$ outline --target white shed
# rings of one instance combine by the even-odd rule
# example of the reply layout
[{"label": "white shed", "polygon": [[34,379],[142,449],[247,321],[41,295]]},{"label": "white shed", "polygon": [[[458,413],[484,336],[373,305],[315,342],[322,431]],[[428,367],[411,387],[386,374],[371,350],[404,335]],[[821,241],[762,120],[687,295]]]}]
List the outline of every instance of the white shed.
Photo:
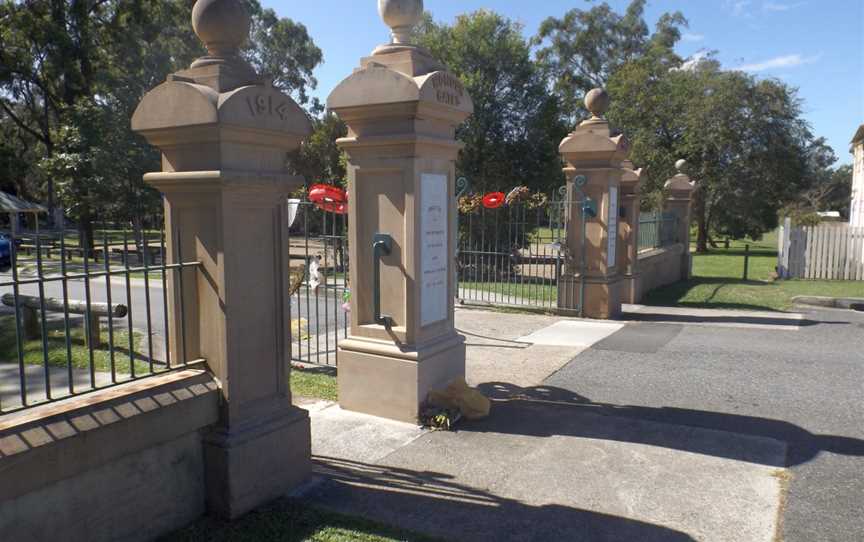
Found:
[{"label": "white shed", "polygon": [[859,227],[864,228],[864,124],[862,124],[857,131],[852,141],[853,165],[853,177],[852,198],[850,210],[850,223],[852,227]]}]

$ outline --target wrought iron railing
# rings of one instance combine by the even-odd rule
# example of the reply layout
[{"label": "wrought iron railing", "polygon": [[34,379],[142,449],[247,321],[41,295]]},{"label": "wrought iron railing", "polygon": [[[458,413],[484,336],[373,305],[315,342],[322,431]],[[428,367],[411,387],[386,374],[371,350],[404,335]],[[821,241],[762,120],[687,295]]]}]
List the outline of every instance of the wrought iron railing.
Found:
[{"label": "wrought iron railing", "polygon": [[514,203],[495,209],[486,209],[469,196],[460,200],[457,267],[457,298],[462,303],[472,303],[553,309],[558,306],[558,285],[565,263],[566,214],[568,206],[566,202],[543,196],[532,201]]},{"label": "wrought iron railing", "polygon": [[642,213],[640,217],[639,234],[639,251],[650,250],[664,247],[677,243],[678,217],[673,213],[665,213],[653,212],[651,213]]},{"label": "wrought iron railing", "polygon": [[[165,229],[144,229],[134,233],[125,227],[120,229],[96,226],[92,241],[69,230],[27,232],[19,234],[4,233],[0,242],[8,251],[8,257],[0,260],[0,415],[203,363],[186,358],[184,288],[195,287],[184,283],[184,270],[199,268],[200,262],[184,262],[178,234],[172,260],[180,263],[167,263]],[[170,321],[177,318],[179,330],[172,333]],[[172,296],[169,287],[175,288],[178,295]]]},{"label": "wrought iron railing", "polygon": [[338,342],[348,336],[350,321],[349,301],[350,297],[349,275],[348,226],[347,216],[321,209],[310,201],[294,201],[293,220],[289,232],[289,257],[294,277],[289,307],[292,342],[291,356],[293,361],[315,365],[334,366],[338,364]]}]

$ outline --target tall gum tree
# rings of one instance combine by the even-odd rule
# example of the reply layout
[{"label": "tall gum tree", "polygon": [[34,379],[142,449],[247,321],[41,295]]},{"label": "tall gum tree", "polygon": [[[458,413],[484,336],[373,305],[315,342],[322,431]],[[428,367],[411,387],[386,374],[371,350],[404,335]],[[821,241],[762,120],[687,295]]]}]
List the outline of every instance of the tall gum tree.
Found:
[{"label": "tall gum tree", "polygon": [[[144,172],[157,169],[159,155],[129,129],[128,120],[144,93],[204,53],[190,26],[192,1],[180,0],[151,1],[109,0],[0,0],[0,138],[0,149],[20,155],[26,164],[13,174],[26,178],[27,192],[54,207],[59,202],[83,230],[89,230],[92,218],[113,219],[159,213],[159,196],[140,181]],[[303,25],[277,16],[273,10],[263,8],[257,0],[247,0],[254,21],[251,39],[243,53],[258,71],[271,78],[275,86],[296,97],[299,102],[315,107],[307,92],[317,85],[312,73],[323,57]]]},{"label": "tall gum tree", "polygon": [[646,55],[619,68],[609,81],[609,91],[615,98],[609,113],[610,120],[623,130],[633,144],[632,159],[647,170],[646,192],[659,191],[665,179],[674,174],[674,161],[682,157],[688,161],[688,174],[698,183],[693,212],[697,227],[697,252],[708,251],[712,233],[733,238],[758,238],[777,227],[779,210],[806,189],[809,182],[808,150],[814,138],[808,125],[801,117],[800,101],[794,89],[776,80],[761,80],[742,72],[724,70],[713,60],[671,66],[654,56]]}]

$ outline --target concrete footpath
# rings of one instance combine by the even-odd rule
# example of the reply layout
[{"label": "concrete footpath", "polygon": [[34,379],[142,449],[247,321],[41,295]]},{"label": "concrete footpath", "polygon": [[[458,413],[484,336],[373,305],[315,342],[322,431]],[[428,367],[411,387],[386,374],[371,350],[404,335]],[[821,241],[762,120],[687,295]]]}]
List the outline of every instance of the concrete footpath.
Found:
[{"label": "concrete footpath", "polygon": [[[437,433],[344,411],[329,403],[310,404],[317,476],[300,494],[326,508],[381,521],[448,540],[579,541],[643,541],[774,542],[782,526],[790,453],[789,442],[780,431],[754,431],[744,416],[735,418],[720,410],[676,408],[678,395],[693,397],[711,388],[711,371],[701,357],[693,357],[692,376],[683,368],[662,367],[665,351],[692,332],[701,337],[719,332],[765,336],[769,328],[786,339],[821,324],[796,316],[794,324],[741,321],[745,326],[728,326],[730,315],[695,313],[687,323],[658,323],[654,317],[626,324],[459,310],[456,324],[468,339],[468,378],[494,400],[492,416],[487,420],[460,424],[458,433]],[[761,345],[751,340],[755,354],[748,365],[757,367]],[[765,393],[773,394],[770,381],[760,384]],[[709,325],[712,315],[723,319],[717,327]],[[646,404],[645,397],[657,397],[659,404]],[[716,384],[725,387],[730,375]]]}]

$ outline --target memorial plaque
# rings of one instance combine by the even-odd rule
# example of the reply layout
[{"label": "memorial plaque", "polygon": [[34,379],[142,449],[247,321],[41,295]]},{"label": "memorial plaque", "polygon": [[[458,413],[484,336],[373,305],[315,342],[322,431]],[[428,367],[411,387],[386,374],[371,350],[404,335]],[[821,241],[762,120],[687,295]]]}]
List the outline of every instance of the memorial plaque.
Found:
[{"label": "memorial plaque", "polygon": [[447,194],[448,176],[440,174],[422,174],[421,181],[420,211],[421,215],[421,326],[426,326],[447,319],[448,299],[448,260],[447,256],[449,208]]},{"label": "memorial plaque", "polygon": [[607,267],[614,267],[616,263],[619,209],[618,200],[618,187],[614,186],[609,188],[609,199],[607,229],[608,240],[607,263]]}]

